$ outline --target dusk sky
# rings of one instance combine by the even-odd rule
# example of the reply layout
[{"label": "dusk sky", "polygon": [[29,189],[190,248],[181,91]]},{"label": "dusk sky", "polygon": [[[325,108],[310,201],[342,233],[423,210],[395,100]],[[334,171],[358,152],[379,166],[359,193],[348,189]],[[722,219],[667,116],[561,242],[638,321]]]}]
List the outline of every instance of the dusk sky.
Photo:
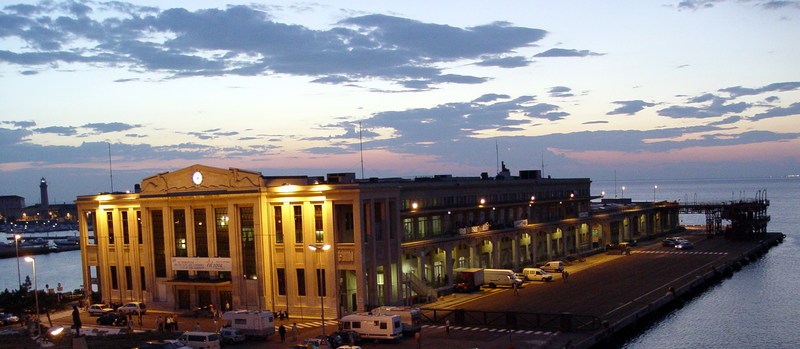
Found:
[{"label": "dusk sky", "polygon": [[606,179],[779,177],[800,172],[800,1],[697,0],[679,1],[364,1],[267,2],[155,1],[0,1],[0,195],[21,195],[28,205],[39,203],[38,179],[47,178],[51,203],[72,202],[78,196],[112,190],[119,191],[130,190],[145,177],[195,164],[260,171],[265,175],[322,175],[332,172],[354,172],[361,178],[361,155],[365,177],[407,177],[441,174],[477,176],[482,172],[495,173],[499,159],[515,174],[522,169],[544,169],[544,176]]}]

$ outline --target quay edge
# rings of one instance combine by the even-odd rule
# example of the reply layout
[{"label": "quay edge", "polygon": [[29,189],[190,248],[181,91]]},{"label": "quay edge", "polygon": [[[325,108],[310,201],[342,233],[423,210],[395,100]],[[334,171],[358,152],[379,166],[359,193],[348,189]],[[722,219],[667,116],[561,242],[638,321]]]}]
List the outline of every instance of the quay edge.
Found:
[{"label": "quay edge", "polygon": [[765,234],[764,239],[759,240],[755,246],[735,259],[726,262],[720,267],[713,267],[709,270],[697,276],[689,282],[667,286],[664,295],[656,300],[631,312],[626,316],[613,323],[603,323],[604,328],[589,335],[578,338],[566,335],[555,338],[544,347],[549,348],[570,348],[583,349],[604,348],[613,343],[617,343],[638,333],[646,326],[655,322],[672,310],[681,308],[685,303],[703,292],[711,286],[725,279],[730,277],[744,266],[766,254],[773,247],[782,243],[786,235],[782,233],[774,232]]}]

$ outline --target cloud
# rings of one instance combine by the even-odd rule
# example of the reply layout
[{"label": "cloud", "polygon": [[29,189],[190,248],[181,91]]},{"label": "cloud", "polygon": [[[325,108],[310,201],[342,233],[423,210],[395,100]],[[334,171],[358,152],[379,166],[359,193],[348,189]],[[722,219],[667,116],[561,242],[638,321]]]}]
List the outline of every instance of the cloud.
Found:
[{"label": "cloud", "polygon": [[585,125],[600,124],[608,124],[609,122],[610,121],[598,120],[596,121],[588,121],[581,124]]},{"label": "cloud", "polygon": [[737,97],[751,95],[755,95],[770,92],[779,92],[792,91],[800,89],[800,82],[781,82],[777,83],[773,83],[759,88],[746,88],[739,86],[732,87],[721,89],[718,91],[729,93],[733,98]]},{"label": "cloud", "polygon": [[537,54],[533,57],[579,57],[596,56],[600,56],[604,54],[592,52],[587,50],[563,49],[558,48],[554,48]]},{"label": "cloud", "polygon": [[735,115],[736,116],[731,116],[719,121],[708,123],[709,126],[718,126],[736,123],[737,122],[743,119],[741,116]]},{"label": "cloud", "polygon": [[142,126],[140,125],[132,125],[124,123],[118,122],[113,122],[111,123],[91,123],[83,125],[82,127],[90,129],[96,133],[105,133],[126,131],[132,129],[137,128]]},{"label": "cloud", "polygon": [[8,124],[18,128],[30,128],[35,126],[38,124],[34,121],[0,121],[1,124]]},{"label": "cloud", "polygon": [[657,105],[654,103],[647,102],[640,100],[633,100],[629,101],[614,101],[613,103],[621,106],[605,114],[607,115],[619,115],[617,114],[633,115],[647,107],[651,107]]},{"label": "cloud", "polygon": [[[505,21],[464,28],[422,22],[405,18],[375,14],[345,18],[324,31],[275,21],[265,6],[230,6],[224,9],[203,9],[192,11],[180,8],[162,10],[119,2],[100,3],[86,2],[44,2],[36,6],[9,6],[0,11],[0,35],[11,42],[15,39],[25,44],[0,50],[0,61],[13,65],[51,67],[63,63],[80,63],[103,67],[123,67],[135,72],[147,71],[161,73],[170,78],[234,75],[249,76],[283,74],[312,77],[312,82],[330,84],[350,84],[374,79],[392,82],[405,88],[425,90],[442,83],[475,84],[485,82],[487,78],[443,73],[443,63],[466,59],[478,61],[477,65],[511,68],[527,65],[528,60],[520,56],[506,56],[521,48],[532,46],[547,35],[545,30],[515,26]],[[133,79],[118,79],[117,82],[127,82]]]},{"label": "cloud", "polygon": [[788,107],[775,107],[763,113],[757,114],[747,119],[754,121],[770,118],[788,116],[800,116],[800,101],[792,104]]},{"label": "cloud", "polygon": [[74,127],[52,126],[49,127],[37,128],[33,130],[37,133],[49,133],[56,134],[62,136],[73,136],[77,134],[77,129]]},{"label": "cloud", "polygon": [[525,57],[519,56],[513,56],[511,57],[498,57],[486,58],[479,62],[474,64],[481,66],[492,66],[504,68],[515,68],[527,66],[532,62]]},{"label": "cloud", "polygon": [[547,92],[549,93],[551,97],[573,97],[574,95],[569,87],[561,86],[557,86],[550,88],[551,89]]},{"label": "cloud", "polygon": [[489,94],[485,94],[473,100],[472,102],[478,103],[487,102],[491,102],[500,99],[509,99],[510,97],[509,95],[503,94],[497,94],[491,93]]},{"label": "cloud", "polygon": [[[658,110],[658,115],[674,118],[705,118],[718,117],[730,113],[740,113],[748,109],[751,105],[744,102],[725,104],[726,100],[722,98],[713,98],[711,103],[706,106],[697,107],[691,106],[672,106]],[[691,99],[689,103],[694,103]]]}]

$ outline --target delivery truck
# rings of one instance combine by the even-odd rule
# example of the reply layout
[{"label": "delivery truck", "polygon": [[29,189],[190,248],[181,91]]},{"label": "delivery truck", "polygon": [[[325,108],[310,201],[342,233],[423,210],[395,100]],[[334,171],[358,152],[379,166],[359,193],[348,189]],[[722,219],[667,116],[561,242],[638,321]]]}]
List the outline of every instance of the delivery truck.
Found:
[{"label": "delivery truck", "polygon": [[508,269],[484,269],[484,281],[490,288],[494,288],[497,286],[507,286],[511,287],[515,285],[517,286],[521,286],[523,282],[512,270]]},{"label": "delivery truck", "polygon": [[484,283],[484,269],[480,268],[458,268],[454,270],[454,290],[457,292],[471,292],[479,290]]}]

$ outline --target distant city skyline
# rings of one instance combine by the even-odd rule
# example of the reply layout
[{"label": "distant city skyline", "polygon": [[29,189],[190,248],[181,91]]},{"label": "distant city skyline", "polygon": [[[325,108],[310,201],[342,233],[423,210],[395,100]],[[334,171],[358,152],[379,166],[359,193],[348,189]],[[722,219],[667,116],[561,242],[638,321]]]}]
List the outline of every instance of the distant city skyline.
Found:
[{"label": "distant city skyline", "polygon": [[483,171],[494,175],[501,160],[513,171],[544,168],[544,176],[616,179],[777,177],[800,173],[800,69],[800,2],[729,0],[553,2],[512,1],[499,5],[484,1],[390,2],[344,1],[245,3],[154,1],[123,2],[81,1],[0,1],[0,195],[21,195],[29,206],[39,202],[38,180],[47,178],[51,203],[71,202],[79,195],[130,190],[145,177],[195,164],[260,171],[265,175],[355,172],[360,178],[363,154],[364,177],[408,177],[441,174],[477,176]]}]

